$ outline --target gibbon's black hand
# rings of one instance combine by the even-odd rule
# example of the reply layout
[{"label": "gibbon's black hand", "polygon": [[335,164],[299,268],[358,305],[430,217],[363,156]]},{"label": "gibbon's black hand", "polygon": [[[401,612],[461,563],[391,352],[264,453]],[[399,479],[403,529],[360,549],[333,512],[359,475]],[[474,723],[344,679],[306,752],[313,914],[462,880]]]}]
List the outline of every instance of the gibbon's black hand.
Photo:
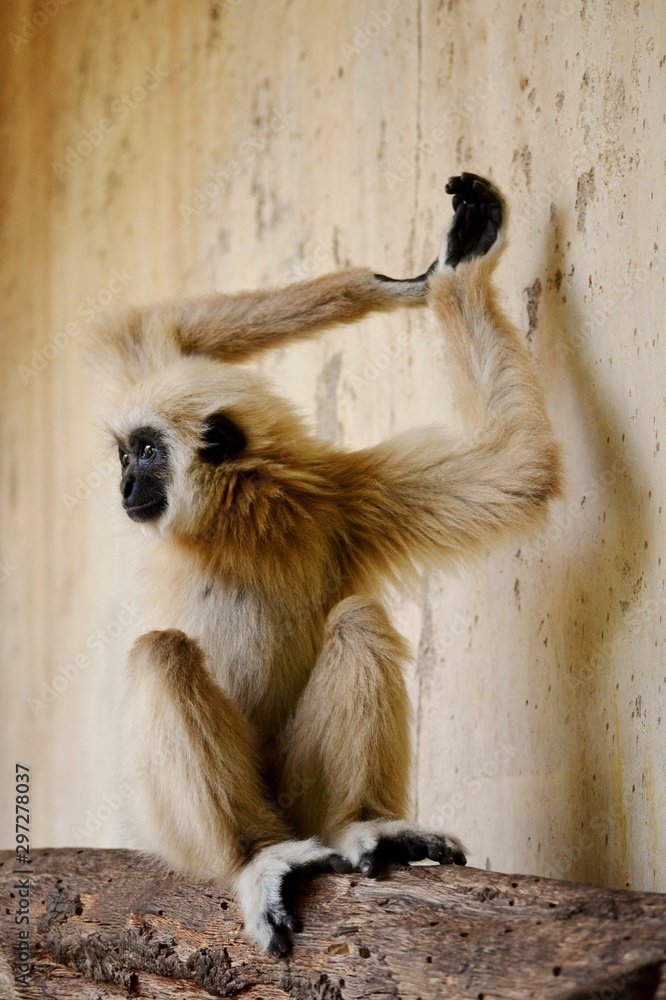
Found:
[{"label": "gibbon's black hand", "polygon": [[502,226],[504,214],[502,197],[490,182],[472,173],[463,173],[459,176],[451,177],[446,186],[446,192],[453,195],[454,219],[447,236],[447,251],[445,263],[454,268],[462,261],[472,258],[485,255],[496,241]]}]

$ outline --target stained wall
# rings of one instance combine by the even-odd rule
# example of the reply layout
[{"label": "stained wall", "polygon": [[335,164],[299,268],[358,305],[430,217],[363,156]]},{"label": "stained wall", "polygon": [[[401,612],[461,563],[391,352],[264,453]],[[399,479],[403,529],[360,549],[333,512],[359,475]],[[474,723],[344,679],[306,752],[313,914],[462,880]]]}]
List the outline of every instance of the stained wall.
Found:
[{"label": "stained wall", "polygon": [[[367,263],[396,276],[417,273],[432,260],[451,209],[443,187],[449,174],[468,167],[490,175],[506,190],[512,208],[511,241],[498,273],[508,311],[521,328],[541,374],[550,413],[566,449],[567,489],[548,530],[518,548],[489,554],[467,572],[428,578],[414,598],[396,600],[393,612],[416,652],[409,679],[417,721],[416,807],[420,819],[450,828],[468,842],[472,864],[640,888],[666,890],[665,698],[663,516],[666,476],[659,446],[664,429],[664,96],[666,24],[659,0],[476,0],[309,3],[250,0],[36,0],[6,0],[0,12],[3,129],[0,188],[2,402],[0,424],[2,679],[0,735],[4,764],[1,847],[9,847],[13,762],[29,763],[33,777],[33,839],[39,845],[121,845],[123,804],[112,762],[122,657],[142,621],[128,590],[138,538],[117,514],[115,458],[102,451],[79,349],[93,318],[122,300],[281,283],[350,263]],[[356,448],[419,422],[457,425],[440,337],[428,314],[403,312],[272,354],[262,366],[327,437]]]}]

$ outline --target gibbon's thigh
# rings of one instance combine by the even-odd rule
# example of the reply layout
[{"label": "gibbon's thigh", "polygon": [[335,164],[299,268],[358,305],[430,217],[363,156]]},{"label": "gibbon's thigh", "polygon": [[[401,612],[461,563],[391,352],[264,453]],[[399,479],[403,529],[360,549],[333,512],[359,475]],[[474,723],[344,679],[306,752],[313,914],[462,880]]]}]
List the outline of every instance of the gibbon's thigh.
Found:
[{"label": "gibbon's thigh", "polygon": [[140,637],[131,650],[122,735],[126,759],[159,759],[160,765],[142,769],[134,778],[132,818],[141,847],[160,855],[171,864],[202,878],[228,879],[236,875],[249,858],[262,847],[283,840],[288,834],[283,822],[267,804],[260,778],[259,754],[255,732],[234,701],[217,685],[205,664],[204,654],[198,643],[177,629],[150,632]]},{"label": "gibbon's thigh", "polygon": [[340,601],[327,618],[324,642],[317,662],[281,744],[282,768],[278,804],[301,836],[320,835],[326,842],[352,821],[377,817],[403,818],[408,806],[409,783],[411,775],[410,706],[403,675],[403,664],[409,655],[408,646],[390,622],[381,604],[359,595]]}]

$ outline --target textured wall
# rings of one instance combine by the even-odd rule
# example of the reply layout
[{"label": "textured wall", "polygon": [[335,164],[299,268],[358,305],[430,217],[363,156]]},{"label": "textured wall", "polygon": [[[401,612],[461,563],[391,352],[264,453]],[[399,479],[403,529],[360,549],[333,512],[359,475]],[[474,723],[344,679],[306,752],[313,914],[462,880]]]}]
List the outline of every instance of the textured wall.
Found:
[{"label": "textured wall", "polygon": [[[12,843],[6,816],[15,758],[33,768],[33,839],[39,844],[121,844],[122,802],[113,775],[114,718],[122,656],[141,620],[125,591],[136,548],[132,526],[115,516],[116,459],[101,454],[77,347],[94,315],[118,300],[288,281],[354,261],[400,276],[430,262],[451,212],[444,179],[462,167],[488,173],[507,191],[512,206],[511,243],[499,270],[508,309],[522,328],[539,367],[554,422],[567,448],[568,489],[549,530],[518,550],[489,555],[464,575],[430,578],[412,601],[396,601],[396,616],[419,654],[410,681],[418,719],[417,807],[421,819],[444,824],[468,843],[474,865],[666,890],[664,574],[661,564],[664,404],[663,316],[666,243],[663,236],[666,21],[659,0],[471,0],[332,3],[178,0],[6,0],[0,11],[4,116],[0,219],[3,394],[0,430],[2,686],[0,738],[4,760],[2,848]],[[454,421],[440,341],[429,315],[403,314],[329,334],[317,343],[276,353],[264,367],[308,412],[321,433],[356,447],[418,422]]]}]

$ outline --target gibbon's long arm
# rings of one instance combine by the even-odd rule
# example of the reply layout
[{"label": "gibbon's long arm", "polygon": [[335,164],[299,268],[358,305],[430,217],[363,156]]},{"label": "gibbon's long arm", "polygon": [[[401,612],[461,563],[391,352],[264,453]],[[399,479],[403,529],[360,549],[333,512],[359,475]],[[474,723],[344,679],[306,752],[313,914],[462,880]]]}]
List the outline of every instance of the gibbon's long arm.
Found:
[{"label": "gibbon's long arm", "polygon": [[[560,448],[552,433],[544,407],[542,393],[527,352],[514,328],[499,308],[491,278],[498,254],[504,212],[500,194],[473,175],[462,175],[471,179],[465,187],[457,178],[454,189],[455,219],[435,272],[429,277],[429,303],[445,332],[459,387],[479,420],[468,440],[456,445],[433,428],[407,432],[377,446],[353,454],[339,482],[346,497],[351,534],[348,550],[360,569],[365,559],[394,578],[411,565],[435,566],[445,559],[461,559],[503,534],[515,534],[546,514],[548,500],[558,495],[561,487]],[[500,208],[499,223],[488,227],[474,217],[477,207],[494,201]]]},{"label": "gibbon's long arm", "polygon": [[405,306],[424,305],[427,299],[429,271],[413,279],[399,280],[376,274],[367,268],[352,268],[284,287],[229,295],[214,294],[164,306],[165,317],[175,330],[178,345],[184,354],[203,354],[220,361],[236,362],[245,360],[257,352],[316,334],[324,328],[357,321],[372,311],[384,311]]}]

